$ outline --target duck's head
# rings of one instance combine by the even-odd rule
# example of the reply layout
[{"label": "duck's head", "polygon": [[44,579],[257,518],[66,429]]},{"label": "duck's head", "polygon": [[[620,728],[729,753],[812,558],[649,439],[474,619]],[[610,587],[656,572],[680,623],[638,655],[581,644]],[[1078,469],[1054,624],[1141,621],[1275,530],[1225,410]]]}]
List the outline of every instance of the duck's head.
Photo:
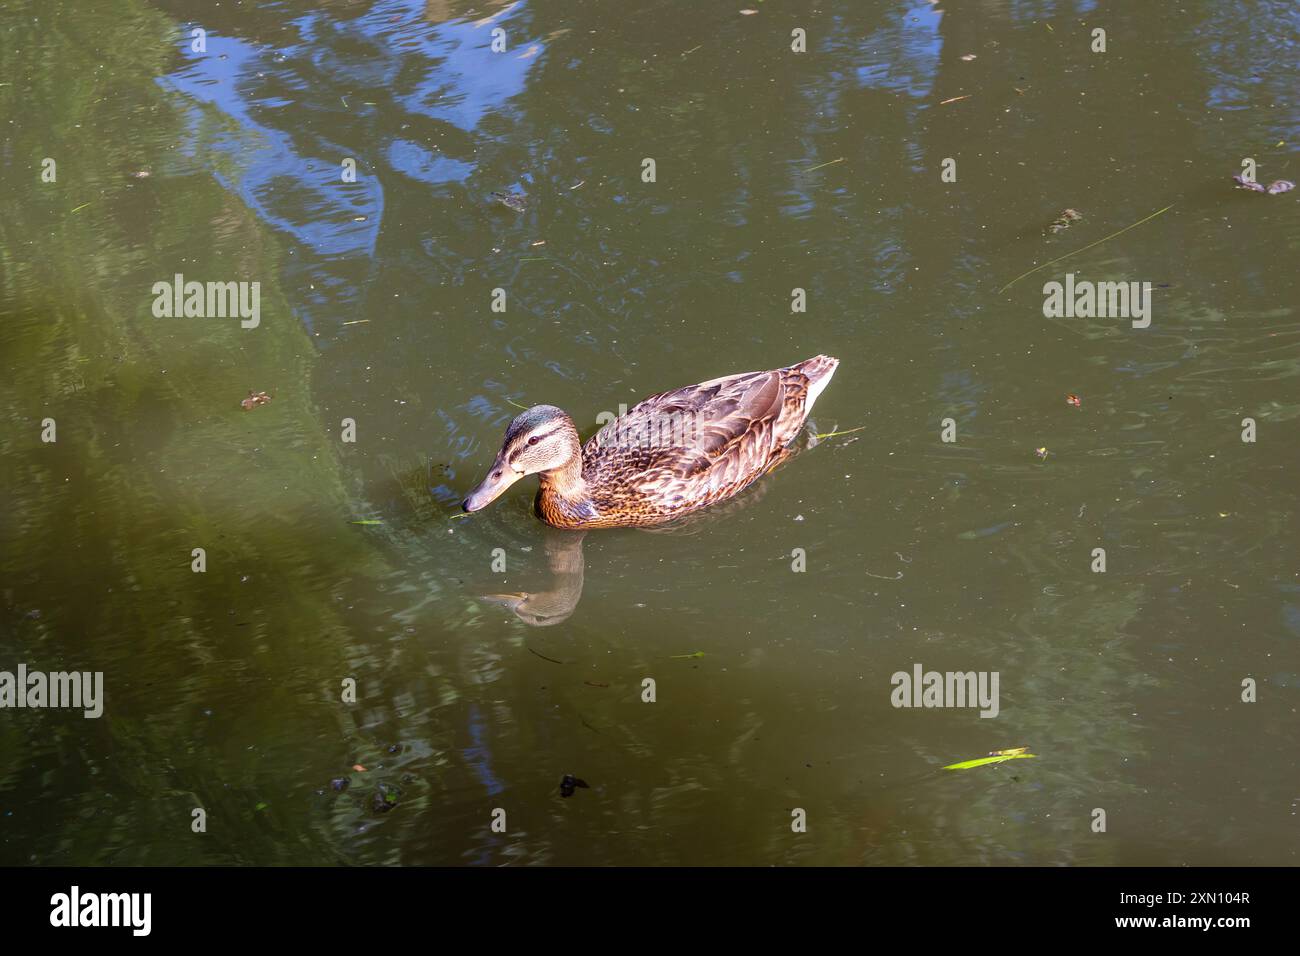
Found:
[{"label": "duck's head", "polygon": [[567,414],[555,406],[539,405],[528,409],[516,417],[508,427],[502,446],[488,474],[479,485],[472,490],[462,503],[463,511],[470,512],[481,510],[501,495],[515,482],[528,475],[555,471],[569,466],[576,460],[580,460],[581,448],[576,428]]}]

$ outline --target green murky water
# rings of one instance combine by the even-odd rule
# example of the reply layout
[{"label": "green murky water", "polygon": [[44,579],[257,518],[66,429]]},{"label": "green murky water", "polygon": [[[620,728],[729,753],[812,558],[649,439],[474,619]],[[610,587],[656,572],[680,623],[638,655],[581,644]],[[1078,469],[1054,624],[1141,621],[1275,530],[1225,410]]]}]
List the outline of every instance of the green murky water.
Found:
[{"label": "green murky water", "polygon": [[[1296,195],[1236,191],[1228,178],[1253,157],[1260,181],[1299,179],[1295,10],[1279,1],[1228,17],[1219,4],[828,2],[648,3],[287,0],[277,3],[8,0],[0,14],[0,483],[0,668],[103,672],[104,716],[55,709],[0,710],[0,863],[1295,864],[1300,608],[1295,523],[1299,354]],[[676,529],[563,536],[532,517],[530,480],[485,512],[458,520],[456,503],[481,477],[517,404],[559,404],[590,434],[599,415],[655,392],[732,372],[787,365],[821,351],[843,362],[813,416],[825,438],[736,502]],[[1150,328],[1119,318],[1045,318],[1043,284],[1077,279],[1153,283]],[[893,708],[891,674],[925,670],[998,672],[1000,711]],[[260,283],[260,320],[155,317],[153,285],[181,273],[187,280]],[[943,765],[1019,745],[1039,756],[958,773]],[[532,593],[521,615],[483,595]],[[522,213],[492,200],[493,190],[527,195]],[[590,785],[562,798],[565,773]],[[1083,218],[1050,232],[1065,207]],[[250,389],[273,399],[241,411]]]}]

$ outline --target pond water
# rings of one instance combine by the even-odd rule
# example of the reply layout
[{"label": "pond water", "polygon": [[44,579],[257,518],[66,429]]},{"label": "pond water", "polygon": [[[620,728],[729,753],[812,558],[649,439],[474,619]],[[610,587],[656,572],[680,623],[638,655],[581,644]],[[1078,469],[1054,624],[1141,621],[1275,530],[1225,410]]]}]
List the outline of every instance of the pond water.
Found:
[{"label": "pond water", "polygon": [[[1278,0],[1229,17],[1217,2],[1103,5],[1052,0],[600,3],[593,0],[284,0],[278,3],[8,0],[0,12],[0,482],[0,670],[102,672],[103,716],[35,708],[0,710],[0,862],[51,864],[1295,864],[1300,597],[1295,533],[1299,354],[1296,197],[1233,188],[1247,158],[1261,183],[1300,178],[1296,8]],[[533,478],[471,517],[458,504],[483,476],[519,406],[557,404],[589,435],[602,415],[664,390],[734,372],[786,366],[822,352],[842,363],[813,413],[812,445],[736,500],[675,527],[565,534],[532,515]],[[997,674],[998,709],[895,707],[895,674],[925,671]],[[1150,282],[1149,327],[1123,316],[1045,316],[1045,284]],[[253,318],[160,316],[155,285],[183,281],[258,283]],[[944,766],[1017,746],[1037,756],[959,771]]]}]

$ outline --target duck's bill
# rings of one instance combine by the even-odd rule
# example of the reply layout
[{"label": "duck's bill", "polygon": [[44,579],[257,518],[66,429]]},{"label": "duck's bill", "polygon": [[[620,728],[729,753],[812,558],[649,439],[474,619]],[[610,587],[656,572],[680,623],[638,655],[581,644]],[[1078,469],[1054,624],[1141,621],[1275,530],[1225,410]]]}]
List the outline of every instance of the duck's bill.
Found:
[{"label": "duck's bill", "polygon": [[479,596],[486,602],[509,609],[521,621],[529,626],[540,627],[550,626],[567,620],[573,613],[581,596],[581,588],[574,594],[560,592],[487,594]]},{"label": "duck's bill", "polygon": [[531,596],[526,592],[515,592],[513,593],[496,593],[479,595],[480,599],[493,605],[506,608],[514,612]]},{"label": "duck's bill", "polygon": [[[501,495],[522,476],[511,469],[502,462],[498,461],[479,485],[472,490],[462,503],[462,507],[465,512],[473,512],[483,509]],[[500,477],[494,477],[499,473]]]}]

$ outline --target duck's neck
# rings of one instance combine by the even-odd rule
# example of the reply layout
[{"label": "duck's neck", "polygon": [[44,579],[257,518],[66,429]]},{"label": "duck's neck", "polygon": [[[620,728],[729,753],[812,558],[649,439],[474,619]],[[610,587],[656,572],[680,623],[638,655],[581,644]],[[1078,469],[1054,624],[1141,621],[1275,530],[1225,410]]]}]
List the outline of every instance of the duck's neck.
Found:
[{"label": "duck's neck", "polygon": [[539,513],[548,523],[560,527],[575,527],[594,517],[594,510],[590,501],[588,486],[582,475],[582,461],[580,448],[575,448],[574,453],[563,466],[539,473],[540,488],[537,503]]},{"label": "duck's neck", "polygon": [[544,493],[564,500],[577,502],[587,499],[587,485],[582,476],[582,462],[580,450],[575,449],[574,453],[565,464],[559,467],[539,474],[541,488]]}]

